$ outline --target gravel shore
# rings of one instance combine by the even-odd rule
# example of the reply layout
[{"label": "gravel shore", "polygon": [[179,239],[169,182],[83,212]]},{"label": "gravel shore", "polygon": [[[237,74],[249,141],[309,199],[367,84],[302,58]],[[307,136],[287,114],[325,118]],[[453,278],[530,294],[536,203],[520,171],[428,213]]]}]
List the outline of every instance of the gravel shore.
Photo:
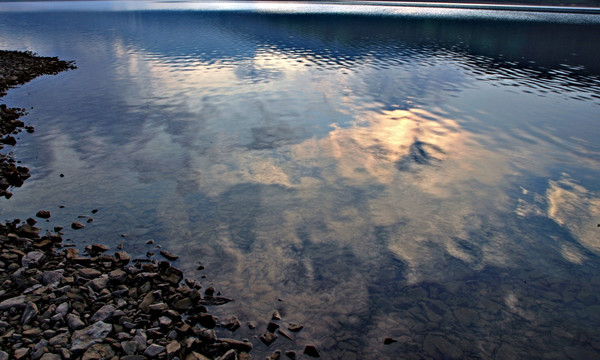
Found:
[{"label": "gravel shore", "polygon": [[[220,327],[227,329],[234,336],[237,329],[242,325],[236,317],[220,320],[209,313],[207,306],[221,305],[233,300],[221,296],[211,287],[205,289],[194,280],[185,279],[182,271],[172,266],[170,262],[177,259],[177,255],[162,251],[163,261],[148,258],[134,259],[125,251],[110,252],[107,246],[100,244],[89,245],[82,255],[77,249],[63,244],[61,226],[43,233],[37,222],[51,217],[50,211],[40,210],[34,216],[23,221],[16,219],[0,224],[0,360],[11,359],[55,360],[64,359],[170,359],[200,360],[205,359],[252,359],[250,352],[254,346],[250,341],[217,336],[214,329]],[[74,64],[54,58],[40,57],[28,52],[0,51],[0,97],[9,89],[44,74],[52,74],[76,68]],[[14,136],[23,130],[34,132],[33,127],[27,126],[20,120],[27,110],[0,105],[0,149],[17,144]],[[0,196],[11,198],[10,188],[21,185],[30,176],[27,168],[19,165],[12,155],[0,153]],[[268,347],[277,337],[276,332],[285,336],[287,331],[300,331],[302,326],[290,324],[286,331],[279,315],[274,313],[271,323],[259,339]],[[320,357],[317,348],[307,344],[303,356]],[[75,222],[69,225],[74,230],[84,228],[84,224]],[[284,353],[291,360],[297,357],[293,350]],[[277,359],[281,357],[281,351],[276,351],[268,358]]]}]

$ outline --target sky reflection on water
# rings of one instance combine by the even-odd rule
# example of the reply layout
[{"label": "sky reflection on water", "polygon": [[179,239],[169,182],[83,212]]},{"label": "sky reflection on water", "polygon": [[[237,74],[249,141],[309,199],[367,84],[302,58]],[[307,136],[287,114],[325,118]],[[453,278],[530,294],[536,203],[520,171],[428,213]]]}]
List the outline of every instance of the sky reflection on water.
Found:
[{"label": "sky reflection on water", "polygon": [[[419,353],[438,358],[441,351],[466,357],[535,357],[582,358],[600,351],[598,277],[600,230],[599,137],[600,71],[597,53],[600,25],[584,17],[581,23],[523,22],[520,15],[508,21],[465,16],[458,19],[423,15],[392,17],[280,14],[240,11],[84,11],[7,13],[0,22],[0,48],[31,50],[77,61],[78,70],[40,79],[10,92],[3,100],[12,106],[33,107],[29,116],[37,132],[22,139],[15,151],[34,176],[2,206],[1,216],[26,218],[41,208],[53,209],[52,224],[64,224],[95,207],[101,209],[91,224],[72,238],[86,237],[78,246],[100,239],[137,255],[146,254],[150,238],[180,256],[179,265],[193,275],[199,258],[218,287],[238,301],[214,310],[264,326],[276,307],[288,321],[306,325],[294,343],[279,338],[277,348],[302,350],[304,341],[315,342],[326,358],[417,358]],[[256,357],[272,352],[254,337],[260,334],[244,327],[238,331],[254,341]],[[385,335],[399,339],[398,344],[382,345]]]}]

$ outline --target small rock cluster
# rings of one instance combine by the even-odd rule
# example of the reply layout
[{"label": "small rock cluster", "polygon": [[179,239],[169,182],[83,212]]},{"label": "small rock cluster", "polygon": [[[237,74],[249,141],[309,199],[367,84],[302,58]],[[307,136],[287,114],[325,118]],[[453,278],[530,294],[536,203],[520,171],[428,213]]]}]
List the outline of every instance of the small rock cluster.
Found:
[{"label": "small rock cluster", "polygon": [[[66,359],[184,359],[189,360],[212,359],[251,359],[252,343],[229,338],[217,338],[213,329],[220,325],[217,318],[208,313],[206,306],[226,303],[231,300],[215,295],[213,287],[200,292],[201,286],[194,281],[183,278],[183,273],[166,261],[132,260],[124,250],[108,255],[106,246],[99,244],[88,246],[88,256],[80,256],[77,249],[69,247],[59,252],[62,241],[60,233],[49,233],[41,236],[33,218],[23,223],[16,221],[0,224],[0,350],[0,358],[43,360]],[[228,320],[226,327],[235,328],[235,324]],[[38,216],[46,216],[46,212],[39,212]]]},{"label": "small rock cluster", "polygon": [[[62,61],[55,57],[39,57],[30,52],[6,51],[0,49],[0,97],[4,96],[9,88],[29,81],[38,76],[45,74],[55,74],[66,70],[75,68],[73,62]],[[19,118],[25,114],[25,109],[15,108],[9,108],[4,104],[0,104],[0,151],[6,145],[14,146],[16,142],[15,135],[24,129],[33,133],[33,127],[25,125]],[[0,197],[9,198],[13,195],[8,191],[9,187],[18,187],[22,185],[24,180],[30,177],[27,167],[19,166],[12,155],[0,153]]]}]

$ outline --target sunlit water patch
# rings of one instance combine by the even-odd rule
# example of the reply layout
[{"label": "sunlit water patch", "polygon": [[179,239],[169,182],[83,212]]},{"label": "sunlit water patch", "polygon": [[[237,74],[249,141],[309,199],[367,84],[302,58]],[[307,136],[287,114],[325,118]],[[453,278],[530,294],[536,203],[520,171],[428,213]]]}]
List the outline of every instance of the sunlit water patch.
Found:
[{"label": "sunlit water patch", "polygon": [[[33,175],[1,208],[2,218],[27,218],[41,208],[53,211],[50,225],[64,225],[96,208],[100,210],[83,231],[65,234],[79,247],[101,241],[139,256],[155,250],[149,240],[180,256],[177,265],[199,279],[204,273],[223,293],[237,300],[214,310],[224,317],[233,314],[258,324],[258,331],[243,327],[238,331],[253,341],[257,358],[276,349],[301,351],[308,341],[316,344],[324,358],[498,358],[595,358],[600,350],[600,300],[597,294],[600,245],[600,76],[599,57],[600,21],[592,15],[484,11],[405,8],[342,6],[338,12],[324,5],[296,4],[285,5],[235,4],[214,8],[143,3],[130,9],[97,2],[61,9],[40,5],[1,6],[0,47],[33,51],[76,61],[78,70],[35,80],[2,98],[8,105],[31,108],[28,120],[37,128],[34,135],[23,135],[15,152]],[[269,349],[257,339],[276,308],[287,321],[305,325],[292,342],[281,337]],[[383,338],[392,336],[397,342],[384,346]],[[207,268],[197,272],[198,260]]]}]

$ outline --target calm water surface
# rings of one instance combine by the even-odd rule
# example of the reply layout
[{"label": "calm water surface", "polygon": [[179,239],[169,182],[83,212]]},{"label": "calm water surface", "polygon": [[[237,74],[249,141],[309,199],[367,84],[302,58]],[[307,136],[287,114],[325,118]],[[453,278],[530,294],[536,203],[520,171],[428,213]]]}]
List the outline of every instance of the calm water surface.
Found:
[{"label": "calm water surface", "polygon": [[[0,4],[0,48],[26,50],[77,61],[78,70],[41,78],[12,91],[1,100],[11,106],[32,108],[26,121],[36,126],[35,134],[23,134],[14,152],[34,175],[10,199],[0,201],[1,218],[27,218],[40,209],[52,210],[49,226],[66,225],[95,208],[100,210],[83,231],[65,233],[80,249],[90,243],[122,244],[131,255],[146,256],[148,239],[181,256],[176,264],[198,280],[203,275],[234,302],[213,310],[222,318],[235,314],[243,321],[256,321],[258,330],[243,327],[236,336],[249,338],[255,344],[254,357],[261,358],[276,349],[301,351],[308,341],[318,346],[323,358],[539,358],[574,359],[597,358],[600,351],[600,59],[600,19],[598,15],[332,5],[110,3],[96,2],[71,4]],[[285,320],[305,325],[294,342],[281,337],[268,348],[258,340],[275,308]],[[394,337],[398,342],[384,346],[383,337]],[[196,271],[199,260],[207,269]]]}]

